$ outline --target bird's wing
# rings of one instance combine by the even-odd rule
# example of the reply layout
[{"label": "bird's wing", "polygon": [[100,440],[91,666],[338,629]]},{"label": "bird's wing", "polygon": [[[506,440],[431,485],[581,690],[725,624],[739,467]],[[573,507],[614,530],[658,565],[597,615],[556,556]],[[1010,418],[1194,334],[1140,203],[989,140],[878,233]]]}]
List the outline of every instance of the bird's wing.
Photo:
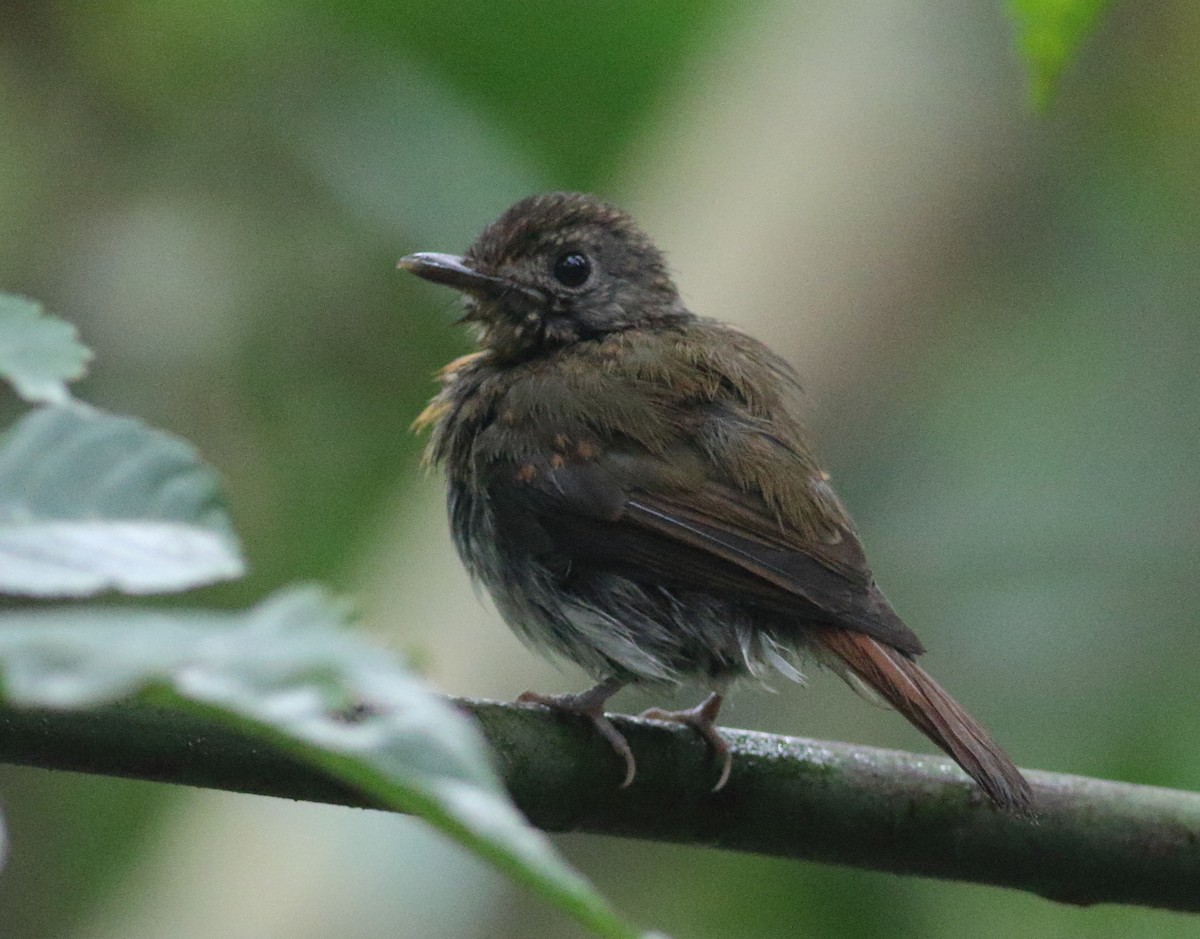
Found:
[{"label": "bird's wing", "polygon": [[923,651],[919,640],[893,611],[874,583],[860,545],[848,523],[833,525],[833,536],[819,539],[800,534],[759,496],[704,473],[689,472],[687,458],[616,451],[577,461],[494,465],[489,484],[501,525],[518,535],[524,545],[568,576],[581,562],[679,588],[718,593],[776,613],[795,616],[797,624],[836,625],[863,632],[912,655]]}]

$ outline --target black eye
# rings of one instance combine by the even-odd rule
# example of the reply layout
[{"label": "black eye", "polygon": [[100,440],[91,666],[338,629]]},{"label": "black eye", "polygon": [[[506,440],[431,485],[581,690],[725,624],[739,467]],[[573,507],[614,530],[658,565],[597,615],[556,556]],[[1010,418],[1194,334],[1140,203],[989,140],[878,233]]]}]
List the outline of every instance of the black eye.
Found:
[{"label": "black eye", "polygon": [[575,288],[583,285],[591,275],[592,265],[588,257],[583,253],[576,251],[568,251],[559,256],[554,262],[552,270],[554,278],[566,287]]}]

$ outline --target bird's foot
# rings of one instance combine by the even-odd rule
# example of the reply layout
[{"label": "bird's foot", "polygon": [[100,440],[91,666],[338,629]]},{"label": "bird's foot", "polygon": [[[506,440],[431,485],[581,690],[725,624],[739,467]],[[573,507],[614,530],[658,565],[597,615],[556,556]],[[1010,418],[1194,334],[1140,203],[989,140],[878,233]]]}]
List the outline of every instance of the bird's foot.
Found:
[{"label": "bird's foot", "polygon": [[626,772],[620,788],[627,788],[633,781],[636,774],[636,763],[631,749],[626,739],[603,712],[604,703],[625,683],[610,679],[585,692],[575,694],[547,695],[531,691],[524,692],[516,700],[522,704],[537,704],[558,712],[587,718],[593,726],[609,743],[617,754],[624,760]]},{"label": "bird's foot", "polygon": [[721,695],[715,692],[694,708],[677,711],[669,711],[658,708],[652,708],[645,711],[639,716],[644,719],[684,724],[694,729],[702,736],[712,752],[722,761],[722,770],[717,782],[712,791],[718,793],[726,784],[731,774],[732,754],[729,745],[720,735],[715,725],[716,719],[723,700]]}]

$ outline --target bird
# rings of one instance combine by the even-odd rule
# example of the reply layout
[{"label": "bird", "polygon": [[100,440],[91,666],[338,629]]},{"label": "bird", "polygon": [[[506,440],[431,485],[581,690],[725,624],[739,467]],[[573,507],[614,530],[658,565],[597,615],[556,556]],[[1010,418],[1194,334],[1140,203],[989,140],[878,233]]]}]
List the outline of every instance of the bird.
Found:
[{"label": "bird", "polygon": [[1033,804],[1029,783],[991,736],[916,661],[925,648],[880,591],[849,515],[813,453],[803,425],[800,380],[789,364],[752,336],[717,319],[698,316],[685,306],[662,253],[628,213],[590,194],[552,191],[520,199],[484,229],[463,256],[422,251],[402,257],[397,267],[460,293],[479,348],[443,368],[440,389],[413,424],[430,435],[424,461],[445,472],[448,519],[454,544],[471,577],[486,587],[505,622],[533,649],[577,663],[597,681],[588,691],[555,695],[526,692],[517,701],[586,717],[625,762],[624,787],[635,779],[636,763],[630,745],[603,710],[610,697],[628,685],[697,684],[709,692],[697,706],[683,710],[650,709],[642,717],[686,724],[702,736],[721,765],[714,792],[730,780],[733,754],[715,724],[729,689],[741,679],[780,675],[800,681],[799,663],[828,668],[866,696],[890,705],[956,761],[997,807],[1023,813]]}]

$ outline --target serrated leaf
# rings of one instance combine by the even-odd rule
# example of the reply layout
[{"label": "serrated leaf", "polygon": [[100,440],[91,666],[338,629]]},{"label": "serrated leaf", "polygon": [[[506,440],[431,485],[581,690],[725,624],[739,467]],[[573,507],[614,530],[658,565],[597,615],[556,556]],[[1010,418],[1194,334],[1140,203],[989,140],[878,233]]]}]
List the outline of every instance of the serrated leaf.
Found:
[{"label": "serrated leaf", "polygon": [[1047,105],[1063,72],[1075,56],[1080,45],[1108,5],[1109,0],[1010,0],[1010,14],[1016,28],[1018,45],[1025,60],[1029,76],[1030,96],[1036,107],[1043,108]]},{"label": "serrated leaf", "polygon": [[489,761],[483,738],[464,715],[425,689],[406,670],[344,628],[344,612],[315,587],[284,591],[244,613],[161,611],[111,608],[38,610],[0,615],[0,674],[6,699],[18,707],[90,709],[141,695],[152,699],[156,705],[200,710],[270,738],[385,806],[420,816],[569,913],[601,936],[631,939],[639,933],[619,920],[583,879],[561,860],[544,835],[530,826],[508,800]]},{"label": "serrated leaf", "polygon": [[176,591],[242,575],[245,567],[220,494],[217,477],[188,443],[131,418],[115,416],[78,403],[30,411],[0,438],[0,593],[43,597],[80,597],[111,589],[133,594]]},{"label": "serrated leaf", "polygon": [[82,376],[92,352],[78,341],[75,329],[71,324],[43,314],[41,306],[34,301],[12,294],[0,293],[0,376],[9,381],[21,397],[32,403],[63,404],[70,398],[66,383]]}]

